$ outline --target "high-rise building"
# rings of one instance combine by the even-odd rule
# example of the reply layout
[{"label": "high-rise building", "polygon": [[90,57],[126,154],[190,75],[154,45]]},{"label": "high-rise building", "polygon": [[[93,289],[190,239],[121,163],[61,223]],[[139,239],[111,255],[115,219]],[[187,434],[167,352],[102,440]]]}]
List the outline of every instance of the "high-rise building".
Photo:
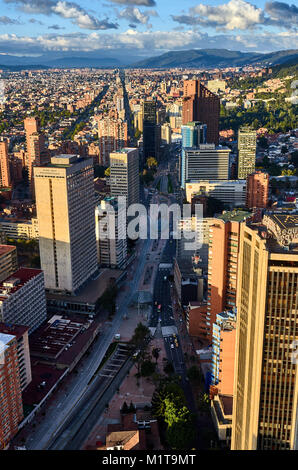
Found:
[{"label": "high-rise building", "polygon": [[17,251],[15,246],[8,245],[4,245],[0,244],[0,282],[9,277],[12,273],[16,271],[18,266],[17,261]]},{"label": "high-rise building", "polygon": [[44,280],[44,275],[42,271],[38,269],[26,268],[21,268],[0,283],[0,322],[19,325],[23,325],[29,327],[29,333],[32,332],[46,320],[46,302]]},{"label": "high-rise building", "polygon": [[248,127],[241,127],[238,131],[238,179],[246,179],[246,177],[255,171],[256,149],[256,131]]},{"label": "high-rise building", "polygon": [[213,143],[218,145],[219,141],[219,126],[220,104],[220,98],[209,90],[198,80],[186,80],[184,83],[183,106],[182,115],[182,124],[186,124],[193,121],[199,121],[207,125],[207,136],[206,134],[207,143]]},{"label": "high-rise building", "polygon": [[265,172],[259,171],[255,171],[255,172],[247,176],[246,193],[246,207],[250,209],[259,208],[266,208],[268,204],[269,182],[269,174]]},{"label": "high-rise building", "polygon": [[156,116],[156,103],[155,99],[150,101],[144,101],[143,104],[143,151],[145,160],[150,157],[158,158],[157,137],[157,132],[156,127],[157,123]]},{"label": "high-rise building", "polygon": [[7,139],[3,138],[0,138],[0,186],[5,187],[9,187],[11,184],[11,179],[9,162],[8,155],[8,143]]},{"label": "high-rise building", "polygon": [[211,341],[212,337],[212,329],[216,319],[216,315],[227,310],[232,310],[236,308],[237,272],[238,266],[239,236],[241,223],[252,215],[249,212],[239,211],[226,212],[219,217],[214,219],[212,224],[209,224],[209,241],[208,264],[208,301],[206,323],[206,335]]},{"label": "high-rise building", "polygon": [[189,181],[210,180],[229,180],[229,158],[231,150],[227,147],[216,146],[213,144],[201,144],[197,147],[185,148],[185,182]]},{"label": "high-rise building", "polygon": [[22,395],[19,372],[19,364],[17,354],[17,338],[13,335],[0,333],[0,410],[0,450],[2,449],[8,448],[10,440],[18,433],[18,425],[23,418],[23,412]]},{"label": "high-rise building", "polygon": [[225,441],[230,444],[232,427],[233,390],[234,378],[235,351],[236,329],[236,315],[233,311],[228,311],[217,314],[216,321],[213,325],[212,352],[212,383],[210,387],[211,409],[211,414],[219,439]]},{"label": "high-rise building", "polygon": [[180,165],[180,175],[181,187],[185,188],[185,148],[192,148],[197,147],[201,144],[206,144],[206,134],[207,128],[206,124],[203,124],[199,122],[190,122],[181,126],[182,142],[182,147]]},{"label": "high-rise building", "polygon": [[12,335],[16,338],[17,342],[17,355],[19,367],[19,374],[20,378],[21,390],[23,391],[32,380],[31,365],[29,349],[29,345],[28,332],[29,328],[27,326],[10,324],[0,323],[0,334]]},{"label": "high-rise building", "polygon": [[39,118],[33,117],[29,117],[24,120],[24,125],[26,136],[26,148],[27,152],[26,156],[28,171],[28,176],[31,187],[31,192],[34,197],[33,171],[33,167],[37,166],[41,166],[48,163],[50,156],[49,152],[45,147],[45,140],[44,136],[40,131],[40,122]]},{"label": "high-rise building", "polygon": [[[267,216],[260,224],[243,224],[241,228],[238,273],[236,353],[231,450],[285,450],[298,449],[298,375],[297,370],[298,356],[297,352],[298,336],[298,263],[297,237],[292,230],[294,222],[290,215]],[[271,229],[280,223],[288,237],[279,239]]]},{"label": "high-rise building", "polygon": [[99,156],[100,164],[104,166],[110,166],[109,157],[110,153],[118,150],[128,145],[128,128],[127,121],[112,116],[110,117],[106,117],[101,119],[97,119],[98,126],[99,148],[100,155]]},{"label": "high-rise building", "polygon": [[161,127],[161,143],[164,144],[171,144],[171,128],[169,123],[164,123]]},{"label": "high-rise building", "polygon": [[127,259],[126,217],[126,206],[118,204],[117,198],[113,197],[105,197],[95,209],[96,227],[97,255],[98,253],[98,264],[102,266],[121,269],[125,266]]},{"label": "high-rise building", "polygon": [[75,155],[59,155],[51,158],[51,163],[46,166],[34,169],[34,174],[39,232],[39,243],[41,264],[45,277],[45,285],[47,289],[76,293],[91,277],[97,271],[97,263],[94,208],[93,163],[92,158],[86,158]]},{"label": "high-rise building", "polygon": [[116,152],[110,153],[110,187],[112,196],[126,196],[127,206],[139,202],[139,153],[137,148],[124,148]]}]

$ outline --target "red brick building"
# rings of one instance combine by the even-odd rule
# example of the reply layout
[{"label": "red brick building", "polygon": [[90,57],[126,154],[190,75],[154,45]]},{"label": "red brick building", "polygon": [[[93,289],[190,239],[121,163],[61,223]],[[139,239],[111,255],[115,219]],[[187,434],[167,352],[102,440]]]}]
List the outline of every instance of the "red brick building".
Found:
[{"label": "red brick building", "polygon": [[201,84],[199,80],[186,80],[184,83],[183,108],[182,109],[182,124],[187,124],[188,122],[199,121],[207,125],[207,143],[214,143],[218,146],[219,140],[219,126],[220,104],[220,100],[218,96],[208,90],[205,86]]},{"label": "red brick building", "polygon": [[268,204],[269,182],[269,177],[268,173],[260,171],[255,171],[255,172],[247,176],[246,195],[246,207],[250,209],[259,208],[266,208]]},{"label": "red brick building", "polygon": [[0,411],[0,450],[7,447],[10,441],[18,431],[18,425],[23,418],[23,412],[21,386],[19,372],[19,365],[17,351],[17,341],[16,336],[0,333]]}]

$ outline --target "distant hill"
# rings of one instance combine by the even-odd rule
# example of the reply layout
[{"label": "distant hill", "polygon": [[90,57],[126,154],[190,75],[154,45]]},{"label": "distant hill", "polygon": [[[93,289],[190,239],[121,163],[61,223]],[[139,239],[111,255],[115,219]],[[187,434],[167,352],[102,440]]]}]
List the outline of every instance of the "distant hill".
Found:
[{"label": "distant hill", "polygon": [[200,67],[217,67],[239,66],[260,64],[267,65],[272,65],[281,64],[290,61],[294,61],[298,62],[298,50],[279,51],[266,54],[252,52],[246,53],[239,51],[232,51],[225,49],[194,49],[192,50],[174,51],[168,52],[159,56],[152,57],[135,63],[130,67],[143,68],[166,68],[179,67],[183,68]]}]

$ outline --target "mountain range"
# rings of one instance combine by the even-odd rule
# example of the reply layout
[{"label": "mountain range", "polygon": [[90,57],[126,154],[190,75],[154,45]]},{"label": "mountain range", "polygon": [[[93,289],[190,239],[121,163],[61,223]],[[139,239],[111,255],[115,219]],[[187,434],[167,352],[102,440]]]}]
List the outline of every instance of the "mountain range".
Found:
[{"label": "mountain range", "polygon": [[233,51],[225,49],[195,49],[183,51],[171,51],[156,57],[152,57],[133,64],[134,67],[141,68],[170,68],[177,67],[181,68],[220,67],[238,66],[262,64],[263,65],[273,65],[286,63],[295,61],[298,62],[298,50],[285,50],[264,54],[252,52],[246,53],[238,51]]},{"label": "mountain range", "polygon": [[23,68],[31,69],[46,68],[77,68],[86,67],[103,68],[107,67],[156,68],[172,68],[176,67],[183,68],[207,68],[252,65],[273,65],[298,62],[298,50],[283,50],[265,54],[253,52],[249,52],[233,51],[225,49],[191,49],[193,50],[170,51],[158,56],[150,57],[145,59],[135,54],[130,54],[129,58],[120,56],[118,50],[108,51],[95,51],[88,53],[77,53],[74,57],[68,52],[51,52],[38,56],[16,56],[4,54],[0,55],[0,69],[9,70],[19,70]]}]

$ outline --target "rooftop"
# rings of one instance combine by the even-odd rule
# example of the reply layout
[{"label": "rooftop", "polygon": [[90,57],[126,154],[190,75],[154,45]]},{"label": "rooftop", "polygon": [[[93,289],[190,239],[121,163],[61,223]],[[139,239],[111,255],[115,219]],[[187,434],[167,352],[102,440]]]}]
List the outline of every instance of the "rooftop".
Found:
[{"label": "rooftop", "polygon": [[229,222],[227,221],[234,222],[241,222],[252,216],[251,212],[239,210],[235,210],[231,211],[228,211],[224,212],[219,216],[217,218],[222,220],[225,222]]},{"label": "rooftop", "polygon": [[266,214],[266,216],[270,218],[282,229],[297,228],[298,230],[298,215],[282,214],[269,214],[271,215]]},{"label": "rooftop", "polygon": [[22,325],[9,324],[1,322],[0,323],[0,334],[12,335],[16,337],[17,339],[21,337],[25,332],[29,330],[29,327]]},{"label": "rooftop", "polygon": [[10,276],[4,280],[0,284],[0,301],[4,301],[12,294],[16,292],[20,289],[29,281],[41,273],[43,273],[43,271],[39,269],[29,268],[21,268],[15,272]]},{"label": "rooftop", "polygon": [[0,256],[4,255],[16,250],[16,247],[15,246],[7,245],[0,245]]},{"label": "rooftop", "polygon": [[[7,334],[0,332],[0,355],[3,350],[3,345],[8,346],[10,343],[15,337],[15,336],[8,334]],[[1,361],[0,363],[1,365]]]}]

